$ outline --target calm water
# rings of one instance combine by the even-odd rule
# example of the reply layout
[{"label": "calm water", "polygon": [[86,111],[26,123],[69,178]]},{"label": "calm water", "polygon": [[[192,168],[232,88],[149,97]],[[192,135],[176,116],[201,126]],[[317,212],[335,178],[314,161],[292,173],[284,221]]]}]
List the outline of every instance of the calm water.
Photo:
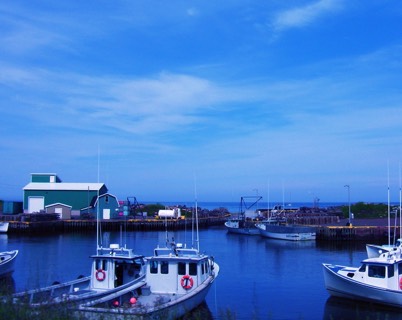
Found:
[{"label": "calm water", "polygon": [[[206,300],[207,306],[214,319],[402,319],[402,312],[370,305],[333,299],[329,299],[329,295],[324,288],[323,275],[321,263],[326,262],[357,266],[365,256],[365,247],[362,243],[354,245],[343,243],[330,245],[311,242],[297,243],[266,239],[255,236],[228,235],[223,227],[217,227],[200,231],[200,250],[213,254],[220,267],[220,275],[210,291]],[[89,273],[90,261],[89,256],[95,252],[96,243],[95,234],[71,234],[40,236],[0,235],[0,251],[16,249],[20,250],[13,278],[16,292],[39,286],[72,279]],[[136,252],[149,256],[156,244],[164,244],[166,236],[165,232],[129,232],[123,237],[118,233],[104,233],[103,244],[124,242]],[[191,243],[191,233],[182,231],[169,233],[169,237],[174,236],[177,242]],[[231,317],[226,316],[229,311]]]}]

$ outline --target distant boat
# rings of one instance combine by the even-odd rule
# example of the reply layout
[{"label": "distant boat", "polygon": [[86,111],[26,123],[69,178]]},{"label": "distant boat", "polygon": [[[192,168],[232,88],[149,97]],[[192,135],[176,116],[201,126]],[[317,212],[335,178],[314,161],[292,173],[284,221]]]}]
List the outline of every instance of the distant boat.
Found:
[{"label": "distant boat", "polygon": [[383,253],[378,257],[364,259],[360,267],[349,267],[323,263],[325,287],[330,294],[337,297],[367,301],[395,307],[402,308],[402,283],[401,274],[402,266],[401,251],[399,248],[389,252]]},{"label": "distant boat", "polygon": [[9,222],[7,222],[1,221],[0,224],[0,233],[7,233],[8,231],[9,226]]},{"label": "distant boat", "polygon": [[10,275],[10,274],[14,272],[14,266],[16,258],[18,254],[18,250],[12,250],[14,251],[10,251],[0,252],[0,277],[5,277]]},{"label": "distant boat", "polygon": [[[260,233],[258,229],[257,229],[255,225],[260,217],[259,212],[250,208],[254,207],[262,198],[261,196],[247,196],[245,197],[241,197],[239,209],[239,213],[237,217],[232,218],[225,222],[225,226],[228,232],[231,233],[249,235],[259,235]],[[254,201],[250,204],[247,204],[246,201],[248,199],[252,199]]]},{"label": "distant boat", "polygon": [[281,206],[275,206],[271,211],[268,219],[263,221],[256,224],[256,228],[258,229],[261,236],[269,238],[281,240],[295,241],[299,241],[316,240],[316,228],[314,227],[300,225],[288,224],[286,222],[286,218],[284,210],[282,210]]}]

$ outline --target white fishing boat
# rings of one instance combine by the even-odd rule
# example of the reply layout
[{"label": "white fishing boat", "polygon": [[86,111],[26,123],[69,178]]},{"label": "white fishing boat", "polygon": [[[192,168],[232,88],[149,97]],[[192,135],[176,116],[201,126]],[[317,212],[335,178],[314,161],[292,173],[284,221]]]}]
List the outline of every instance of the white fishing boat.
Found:
[{"label": "white fishing boat", "polygon": [[315,227],[300,225],[291,224],[287,224],[285,215],[283,211],[280,206],[275,206],[275,208],[270,212],[270,216],[265,220],[256,224],[256,228],[258,229],[261,236],[269,238],[281,240],[296,241],[316,240],[316,229]]},{"label": "white fishing boat", "polygon": [[14,251],[10,251],[0,252],[0,277],[4,277],[8,276],[14,272],[15,261],[18,254],[18,250],[12,250]]},{"label": "white fishing boat", "polygon": [[21,302],[26,303],[33,307],[40,306],[46,304],[52,304],[64,302],[75,302],[79,303],[109,295],[134,286],[140,286],[144,284],[145,272],[145,261],[143,256],[134,254],[132,249],[121,247],[117,244],[112,244],[108,247],[98,247],[96,254],[91,256],[92,262],[90,275],[85,277],[79,277],[73,280],[61,283],[55,283],[49,286],[30,290],[14,294],[12,297],[15,303]]},{"label": "white fishing boat", "polygon": [[188,248],[182,244],[177,244],[173,241],[169,242],[166,236],[166,244],[162,247],[157,247],[152,256],[146,258],[146,283],[139,287],[128,288],[95,300],[79,305],[77,315],[86,319],[114,319],[170,319],[180,318],[203,302],[212,284],[218,275],[219,269],[212,256],[200,253],[198,235],[198,216],[196,209],[197,232],[196,245]]},{"label": "white fishing boat", "polygon": [[361,267],[348,267],[323,263],[325,287],[332,296],[373,302],[400,308],[402,307],[402,262],[400,249],[396,249],[389,252],[382,253],[379,257],[373,258],[368,258],[362,261]]},{"label": "white fishing boat", "polygon": [[140,287],[129,288],[86,303],[79,306],[77,313],[87,319],[94,319],[100,316],[104,319],[150,318],[167,319],[176,319],[183,316],[203,302],[212,284],[218,275],[219,267],[214,261],[212,257],[201,253],[196,249],[188,249],[179,244],[172,243],[170,247],[156,248],[153,256],[147,258],[146,269],[146,283]]},{"label": "white fishing boat", "polygon": [[38,307],[44,305],[63,303],[67,305],[75,306],[80,303],[99,298],[118,292],[125,289],[143,285],[145,277],[145,259],[143,255],[134,254],[133,250],[119,244],[111,244],[107,247],[104,247],[100,240],[101,236],[99,219],[97,219],[96,234],[96,254],[91,256],[92,264],[89,275],[84,277],[80,276],[76,279],[61,283],[56,282],[49,286],[29,290],[12,295],[14,303],[27,303],[32,307]]},{"label": "white fishing boat", "polygon": [[7,233],[8,231],[9,226],[9,222],[1,221],[0,224],[0,233]]},{"label": "white fishing boat", "polygon": [[[261,218],[261,217],[257,209],[251,209],[263,198],[260,196],[246,196],[241,198],[239,209],[239,214],[225,222],[225,226],[228,233],[242,234],[247,235],[259,235],[259,231],[255,225]],[[250,204],[247,204],[246,201],[251,198],[254,201]]]}]

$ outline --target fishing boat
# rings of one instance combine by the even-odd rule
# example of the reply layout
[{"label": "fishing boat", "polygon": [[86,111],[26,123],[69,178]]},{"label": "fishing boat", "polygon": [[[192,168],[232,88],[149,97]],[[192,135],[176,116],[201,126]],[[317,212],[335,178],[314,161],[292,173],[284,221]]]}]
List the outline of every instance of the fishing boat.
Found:
[{"label": "fishing boat", "polygon": [[90,275],[85,277],[79,277],[76,279],[61,283],[56,282],[52,285],[17,293],[12,296],[14,302],[28,303],[32,307],[51,304],[71,302],[80,303],[112,294],[134,286],[140,286],[144,284],[145,272],[145,256],[134,254],[132,249],[128,249],[117,244],[110,244],[110,247],[105,247],[99,246],[95,255],[91,255],[92,263]]},{"label": "fishing boat", "polygon": [[402,308],[402,257],[400,248],[397,248],[389,252],[382,253],[379,257],[364,259],[360,267],[350,267],[323,263],[325,287],[327,291],[333,296],[344,298],[368,301],[394,307]]},{"label": "fishing boat", "polygon": [[[250,209],[255,206],[262,198],[261,196],[248,196],[244,197],[241,197],[239,209],[239,213],[237,217],[232,218],[225,222],[225,226],[228,233],[242,234],[249,235],[259,235],[260,231],[256,228],[255,224],[260,220],[260,216],[257,210]],[[251,198],[254,201],[250,204],[247,204],[246,201]]]},{"label": "fishing boat", "polygon": [[[125,289],[143,285],[145,277],[145,259],[143,255],[135,254],[133,250],[124,245],[114,243],[104,247],[100,240],[101,236],[99,219],[97,218],[96,232],[96,253],[90,257],[92,261],[90,272],[88,276],[80,276],[76,279],[61,283],[56,282],[49,286],[33,289],[11,295],[14,303],[27,303],[32,307],[61,303],[75,305],[103,297],[120,291]],[[98,211],[97,217],[100,215]]]},{"label": "fishing boat", "polygon": [[198,235],[198,217],[196,204],[196,231],[197,237],[194,244],[188,248],[184,244],[175,243],[174,239],[169,242],[166,230],[166,245],[154,249],[153,255],[146,258],[146,271],[145,282],[141,287],[134,286],[79,305],[76,315],[89,319],[97,319],[99,315],[103,319],[125,319],[129,318],[176,319],[181,317],[195,308],[203,302],[209,290],[219,273],[219,265],[215,263],[212,256],[200,253]]},{"label": "fishing boat", "polygon": [[18,254],[18,250],[12,250],[14,251],[10,251],[0,252],[0,277],[4,277],[8,276],[14,272],[14,267],[16,258]]},{"label": "fishing boat", "polygon": [[316,228],[308,226],[291,224],[287,224],[285,213],[281,206],[275,206],[270,212],[269,218],[256,224],[256,228],[258,229],[261,236],[274,239],[293,241],[299,241],[316,240]]},{"label": "fishing boat", "polygon": [[167,319],[173,319],[180,318],[203,302],[212,284],[218,275],[219,267],[211,256],[200,253],[197,249],[184,247],[180,244],[171,243],[171,246],[156,248],[153,255],[146,258],[146,283],[140,287],[128,288],[95,300],[79,305],[77,314],[86,318],[96,318],[98,314],[104,319],[150,318]]},{"label": "fishing boat", "polygon": [[0,224],[0,233],[7,233],[8,231],[9,226],[9,222],[1,221]]}]

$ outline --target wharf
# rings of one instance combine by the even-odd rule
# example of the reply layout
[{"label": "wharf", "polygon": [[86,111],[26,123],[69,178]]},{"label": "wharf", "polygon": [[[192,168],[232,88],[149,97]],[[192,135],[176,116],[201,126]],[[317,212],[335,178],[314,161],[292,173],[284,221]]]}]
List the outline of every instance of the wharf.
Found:
[{"label": "wharf", "polygon": [[[68,220],[38,221],[27,221],[9,220],[9,226],[8,233],[38,233],[46,231],[47,232],[80,232],[95,231],[98,224],[99,223],[101,229],[105,231],[118,231],[122,230],[133,231],[167,230],[191,229],[193,225],[193,219],[186,219],[144,219],[112,220],[101,220],[98,222],[95,220],[80,220],[76,219]],[[214,217],[198,218],[198,224],[199,228],[206,228],[212,226],[222,226],[227,219],[226,215],[220,217]]]},{"label": "wharf", "polygon": [[[354,219],[351,226],[347,226],[347,220],[333,217],[305,217],[294,219],[292,223],[304,225],[316,226],[317,241],[386,241],[389,233],[393,237],[400,234],[400,226],[394,226],[388,227],[387,219]],[[24,219],[6,219],[9,223],[8,234],[35,233],[91,232],[96,230],[97,220],[81,220],[77,219],[67,220],[37,221],[21,221]],[[190,217],[185,219],[140,219],[118,220],[103,220],[99,221],[101,229],[107,231],[150,231],[177,230],[190,230],[193,225],[193,221]],[[199,228],[207,228],[213,226],[223,226],[228,217],[227,215],[204,217],[199,218],[198,223]]]}]

